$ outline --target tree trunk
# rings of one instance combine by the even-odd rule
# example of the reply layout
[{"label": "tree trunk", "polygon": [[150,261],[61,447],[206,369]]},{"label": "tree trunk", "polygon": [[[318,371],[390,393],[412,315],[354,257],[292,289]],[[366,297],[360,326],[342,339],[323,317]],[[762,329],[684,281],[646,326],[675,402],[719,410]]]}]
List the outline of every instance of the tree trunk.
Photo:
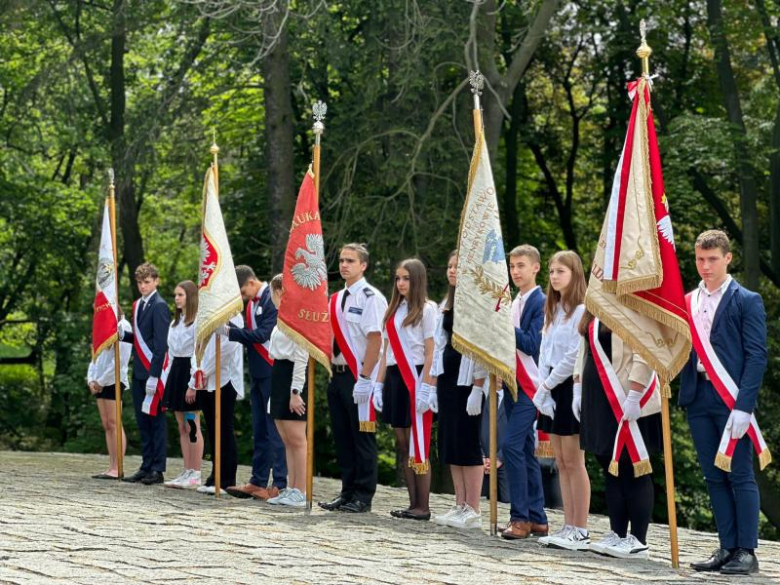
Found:
[{"label": "tree trunk", "polygon": [[517,207],[517,181],[520,121],[522,104],[521,100],[520,83],[514,93],[510,113],[512,117],[505,134],[506,168],[506,183],[503,201],[503,215],[506,226],[504,238],[507,251],[520,243],[520,225]]},{"label": "tree trunk", "polygon": [[742,245],[743,263],[745,270],[745,284],[750,289],[757,290],[760,275],[759,238],[759,228],[757,204],[758,189],[750,159],[745,128],[739,95],[731,63],[728,43],[725,33],[721,0],[707,0],[708,22],[711,39],[715,52],[716,65],[728,118],[734,128],[733,145],[737,162],[737,172],[740,185],[740,207],[742,222]]},{"label": "tree trunk", "polygon": [[138,218],[138,211],[135,199],[133,183],[134,175],[134,165],[128,154],[125,132],[125,118],[126,104],[124,59],[126,40],[126,26],[125,12],[128,8],[124,0],[114,0],[113,9],[113,23],[109,80],[110,86],[110,118],[108,130],[108,138],[110,143],[112,163],[117,178],[116,193],[118,204],[118,222],[122,236],[124,261],[128,267],[129,276],[128,280],[132,296],[136,298],[140,295],[133,275],[136,268],[144,262],[144,253]]},{"label": "tree trunk", "polygon": [[[289,65],[289,59],[287,51],[287,28],[281,30],[277,42],[262,62],[262,72],[264,79],[266,160],[268,168],[268,201],[271,235],[271,250],[272,274],[282,270],[286,244],[295,203],[294,173],[293,164],[294,147],[293,143],[294,129],[292,110]],[[282,15],[276,14],[277,19]]]}]

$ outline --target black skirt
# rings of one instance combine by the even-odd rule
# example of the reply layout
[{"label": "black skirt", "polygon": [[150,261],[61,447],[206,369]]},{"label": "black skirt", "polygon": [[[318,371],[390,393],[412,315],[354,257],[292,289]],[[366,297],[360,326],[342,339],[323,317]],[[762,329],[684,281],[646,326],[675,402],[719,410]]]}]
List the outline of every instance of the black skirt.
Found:
[{"label": "black skirt", "polygon": [[556,403],[555,413],[553,418],[540,414],[538,421],[538,429],[550,434],[561,436],[572,436],[580,434],[580,424],[574,416],[572,409],[573,391],[573,378],[570,376],[560,384],[551,390],[551,394]]},{"label": "black skirt", "polygon": [[438,432],[439,454],[442,463],[450,465],[467,466],[482,466],[483,462],[480,437],[482,415],[470,416],[466,410],[467,401],[471,391],[471,386],[457,386],[457,380],[462,356],[449,344],[444,348],[443,363],[444,373],[437,377],[437,392],[439,409],[438,420]]},{"label": "black skirt", "polygon": [[[289,360],[276,359],[273,364],[271,380],[270,414],[273,420],[307,421],[307,417],[305,413],[302,416],[290,411],[289,404],[294,362]],[[306,405],[307,400],[307,375],[302,388],[302,397]]]},{"label": "black skirt", "polygon": [[[618,424],[606,395],[589,345],[586,341],[585,359],[583,364],[580,445],[583,450],[599,456],[612,457]],[[661,414],[659,413],[640,418],[637,423],[650,455],[660,452],[663,444]],[[611,361],[611,332],[602,327],[599,333],[599,340],[607,356]]]},{"label": "black skirt", "polygon": [[186,402],[185,398],[188,388],[191,375],[191,359],[186,357],[174,357],[170,369],[166,383],[163,401],[167,409],[176,412],[184,412],[201,411],[203,407],[204,396],[205,392],[196,392],[196,397],[194,403],[190,404]]},{"label": "black skirt", "polygon": [[[383,401],[382,420],[393,428],[411,428],[412,424],[411,413],[410,393],[405,384],[401,375],[399,367],[396,365],[387,366],[383,390]],[[418,373],[422,370],[422,366],[417,366]]]},{"label": "black skirt", "polygon": [[[102,387],[102,388],[98,393],[94,395],[96,399],[115,400],[115,384],[110,384],[112,385]],[[124,384],[120,384],[123,392],[126,388]]]}]

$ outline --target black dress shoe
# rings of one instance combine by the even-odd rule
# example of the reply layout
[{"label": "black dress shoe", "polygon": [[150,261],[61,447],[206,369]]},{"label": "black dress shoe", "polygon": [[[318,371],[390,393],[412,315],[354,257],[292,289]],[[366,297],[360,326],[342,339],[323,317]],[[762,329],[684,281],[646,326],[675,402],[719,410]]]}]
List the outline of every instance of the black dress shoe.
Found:
[{"label": "black dress shoe", "polygon": [[328,511],[334,511],[339,509],[343,505],[347,504],[350,501],[341,496],[339,496],[333,500],[329,502],[318,502],[319,507]]},{"label": "black dress shoe", "polygon": [[164,481],[164,477],[162,473],[156,471],[152,471],[144,478],[139,481],[145,485],[162,484]]},{"label": "black dress shoe", "polygon": [[732,555],[730,559],[720,570],[721,574],[736,575],[746,575],[759,572],[759,565],[756,555],[746,550],[739,547]]},{"label": "black dress shoe", "polygon": [[366,513],[371,511],[371,504],[358,500],[353,500],[349,502],[342,505],[337,509],[340,511],[350,513]]},{"label": "black dress shoe", "polygon": [[140,469],[132,475],[128,477],[123,477],[122,481],[130,483],[136,483],[140,482],[150,474],[144,470]]},{"label": "black dress shoe", "polygon": [[691,563],[691,568],[697,571],[720,571],[722,567],[730,561],[732,555],[730,551],[726,549],[721,548],[715,550],[712,554],[710,558],[703,562]]}]

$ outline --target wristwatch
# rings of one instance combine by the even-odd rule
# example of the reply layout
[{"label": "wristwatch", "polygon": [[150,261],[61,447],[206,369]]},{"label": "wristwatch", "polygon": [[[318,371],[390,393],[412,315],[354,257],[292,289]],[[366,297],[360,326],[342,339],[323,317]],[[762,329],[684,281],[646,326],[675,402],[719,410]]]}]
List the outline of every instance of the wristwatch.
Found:
[{"label": "wristwatch", "polygon": [[294,395],[299,396],[302,394],[302,390],[297,388],[294,388],[291,390],[291,394]]}]

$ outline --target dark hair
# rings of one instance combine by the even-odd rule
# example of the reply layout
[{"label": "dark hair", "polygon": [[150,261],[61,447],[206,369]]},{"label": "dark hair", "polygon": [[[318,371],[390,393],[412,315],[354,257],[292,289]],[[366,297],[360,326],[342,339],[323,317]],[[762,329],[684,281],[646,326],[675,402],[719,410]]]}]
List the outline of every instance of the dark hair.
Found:
[{"label": "dark hair", "polygon": [[246,265],[237,265],[235,269],[238,282],[239,288],[241,288],[246,284],[248,280],[253,279],[257,280],[255,273],[252,268]]},{"label": "dark hair", "polygon": [[159,274],[156,266],[150,263],[143,263],[138,266],[135,271],[135,279],[143,281],[148,278],[159,279]]},{"label": "dark hair", "polygon": [[695,243],[695,248],[699,248],[707,250],[718,248],[721,250],[724,256],[731,252],[730,241],[726,233],[720,230],[707,230],[698,236]]},{"label": "dark hair", "polygon": [[186,299],[185,306],[185,310],[183,311],[177,307],[175,310],[172,326],[178,325],[183,312],[185,316],[185,325],[190,326],[194,321],[197,314],[198,304],[198,289],[194,282],[186,280],[177,284],[176,288],[181,288],[184,290]]},{"label": "dark hair", "polygon": [[[409,272],[410,278],[409,294],[407,298],[408,309],[408,313],[403,322],[403,326],[416,325],[422,320],[424,307],[427,300],[427,272],[425,266],[419,259],[411,258],[400,262],[395,270],[403,269]],[[382,323],[386,325],[388,320],[395,312],[401,303],[402,298],[395,284],[394,283],[391,299],[387,309]]]},{"label": "dark hair", "polygon": [[369,254],[366,243],[347,243],[342,246],[341,250],[350,250],[356,252],[358,256],[359,261],[362,263],[368,264],[369,260]]},{"label": "dark hair", "polygon": [[566,314],[567,320],[571,317],[577,306],[583,303],[587,287],[581,260],[576,252],[569,250],[556,252],[547,263],[549,268],[554,263],[559,263],[572,270],[572,276],[568,287],[562,292],[556,291],[548,281],[545,305],[545,319],[544,330],[553,322],[557,306],[560,302]]},{"label": "dark hair", "polygon": [[[455,286],[448,284],[448,290],[444,305],[444,310],[447,311],[453,310],[454,306]],[[458,256],[458,249],[454,249],[449,253],[448,258],[448,264],[447,271],[449,271],[449,263],[453,258]]]}]

